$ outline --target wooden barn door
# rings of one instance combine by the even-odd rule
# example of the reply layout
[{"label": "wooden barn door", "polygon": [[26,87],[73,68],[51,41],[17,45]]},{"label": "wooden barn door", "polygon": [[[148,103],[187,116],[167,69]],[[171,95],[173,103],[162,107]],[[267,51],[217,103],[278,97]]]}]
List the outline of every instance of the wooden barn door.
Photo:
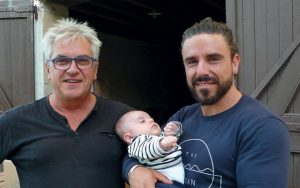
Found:
[{"label": "wooden barn door", "polygon": [[[33,48],[34,44],[33,37],[33,33],[34,9],[31,0],[7,1],[1,1],[0,2],[0,114],[9,109],[15,106],[29,102],[34,100],[34,59]],[[0,164],[0,188],[3,181],[1,172],[3,168]]]},{"label": "wooden barn door", "polygon": [[300,0],[226,0],[227,22],[234,31],[240,48],[241,56],[241,62],[238,80],[238,86],[244,93],[248,94],[264,103],[275,113],[282,117],[287,124],[289,129],[292,143],[290,161],[289,184],[289,188],[300,188],[300,91],[299,87],[300,77]]}]

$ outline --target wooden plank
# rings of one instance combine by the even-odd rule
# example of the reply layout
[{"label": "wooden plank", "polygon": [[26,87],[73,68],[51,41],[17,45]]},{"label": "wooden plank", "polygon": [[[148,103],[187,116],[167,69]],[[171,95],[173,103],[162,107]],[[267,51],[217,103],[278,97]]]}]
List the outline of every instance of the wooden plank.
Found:
[{"label": "wooden plank", "polygon": [[295,153],[293,157],[294,157],[293,164],[293,188],[300,188],[300,177],[299,179],[300,175],[300,153]]},{"label": "wooden plank", "polygon": [[290,133],[291,143],[291,152],[298,153],[300,153],[300,115],[298,114],[288,114],[283,116],[282,117],[283,121],[286,123]]},{"label": "wooden plank", "polygon": [[290,112],[299,114],[300,112],[300,92],[298,88],[297,92],[296,92],[294,97],[292,103],[290,111],[287,112],[291,113]]},{"label": "wooden plank", "polygon": [[4,0],[0,1],[0,7],[6,7],[4,8],[15,6],[32,5],[32,1],[31,3],[32,0]]},{"label": "wooden plank", "polygon": [[[27,101],[34,101],[35,99],[35,74],[34,69],[35,65],[34,58],[35,57],[34,52],[34,28],[33,30],[34,22],[34,14],[33,12],[29,14],[26,21],[27,29],[27,45],[32,46],[32,48],[27,48],[26,53],[26,58],[28,61],[25,66],[26,68],[27,66],[26,73],[27,82],[26,85],[27,95],[25,99]],[[38,63],[42,63],[44,62],[40,62]]]},{"label": "wooden plank", "polygon": [[0,86],[0,111],[5,111],[11,108],[12,108],[12,106],[7,97],[1,86],[1,83]]},{"label": "wooden plank", "polygon": [[[267,4],[266,0],[255,0],[255,9],[254,7],[255,15],[255,65],[256,63],[255,86],[257,87],[264,77],[268,72],[267,59],[267,55],[266,51],[267,47],[267,30],[266,25],[267,25],[266,21],[267,13]],[[267,102],[267,94],[265,93],[261,95],[260,94],[259,100],[264,103],[266,104]]]},{"label": "wooden plank", "polygon": [[254,0],[244,0],[243,3],[243,18],[244,42],[243,47],[245,52],[247,52],[248,53],[244,53],[244,67],[246,71],[244,72],[245,76],[245,83],[244,81],[245,87],[245,93],[248,94],[252,92],[255,88],[255,75],[256,71],[255,58],[255,38],[254,33],[255,35],[254,27],[255,29],[254,16]]},{"label": "wooden plank", "polygon": [[236,8],[235,10],[236,6],[236,1],[234,0],[227,0],[225,1],[226,9],[226,23],[232,31],[235,38],[237,37],[236,28]]},{"label": "wooden plank", "polygon": [[298,123],[300,124],[300,114],[283,114],[285,115],[281,116],[281,118],[284,122],[289,123],[295,124]]},{"label": "wooden plank", "polygon": [[11,67],[11,63],[7,63],[11,61],[11,57],[13,52],[10,40],[10,36],[9,38],[11,32],[9,28],[10,28],[10,24],[9,20],[5,19],[1,19],[0,22],[0,70],[0,83],[2,88],[5,92],[5,96],[7,96],[9,101],[10,100],[11,94],[11,74],[12,70]]},{"label": "wooden plank", "polygon": [[280,54],[282,54],[292,41],[293,39],[293,0],[280,0],[279,3],[279,14],[280,32]]},{"label": "wooden plank", "polygon": [[293,154],[290,154],[289,163],[289,174],[288,179],[289,185],[288,183],[288,188],[293,188],[292,185],[293,180],[293,176],[290,174],[293,174]]},{"label": "wooden plank", "polygon": [[[293,35],[294,41],[299,34],[300,36],[300,1],[298,0],[294,0],[293,3]],[[298,91],[295,95],[293,103],[293,113],[299,113],[300,115],[300,91]]]},{"label": "wooden plank", "polygon": [[279,70],[279,69],[283,67],[283,66],[291,55],[295,52],[296,48],[299,46],[300,42],[300,35],[298,35],[298,36],[289,46],[276,62],[272,68],[270,69],[268,73],[251,94],[252,97],[255,98],[262,92],[274,77],[275,75]]},{"label": "wooden plank", "polygon": [[[1,73],[0,80],[2,87],[6,94],[12,106],[27,103],[34,100],[34,71],[33,32],[33,13],[31,12],[24,13],[6,12],[0,12],[0,25],[2,25],[1,30],[1,35],[6,37],[1,38],[1,42],[4,46],[4,53],[2,57],[1,55],[0,67],[5,69],[0,70]],[[2,63],[4,62],[10,62],[8,63]],[[2,46],[0,43],[0,47]]]},{"label": "wooden plank", "polygon": [[[24,24],[26,20],[26,18],[15,18],[17,19],[12,19],[12,25],[11,29],[16,32],[12,32],[11,36],[11,40],[12,44],[14,47],[14,56],[12,56],[12,71],[13,69],[12,76],[12,101],[14,105],[17,105],[22,104],[22,99],[27,96],[26,85],[27,81],[26,72],[27,69],[26,64],[23,59],[27,56],[26,53],[26,49],[28,48],[24,47],[28,44],[29,45],[26,40],[28,35],[26,27],[29,27]],[[19,94],[21,94],[22,92],[23,96]]]},{"label": "wooden plank", "polygon": [[291,99],[296,91],[300,81],[300,73],[299,75],[300,66],[299,62],[300,56],[300,48],[299,46],[291,58],[276,88],[273,95],[272,96],[268,105],[271,110],[275,113],[279,115],[285,114],[284,113]]},{"label": "wooden plank", "polygon": [[[293,4],[293,0],[280,0],[279,3],[279,12],[280,34],[280,55],[282,54],[292,41],[293,39],[293,11],[292,13],[293,7],[292,9]],[[294,111],[293,108],[294,107],[293,103],[290,103],[286,110],[287,113],[291,113]]]},{"label": "wooden plank", "polygon": [[247,74],[245,74],[247,70],[245,70],[244,51],[243,44],[244,46],[244,38],[243,23],[243,1],[237,0],[235,0],[236,8],[235,6],[236,14],[236,21],[237,29],[236,34],[237,32],[237,36],[236,40],[239,46],[240,58],[239,72],[238,75],[237,84],[240,90],[244,92],[245,92],[245,75]]},{"label": "wooden plank", "polygon": [[300,159],[300,114],[285,114],[285,115],[281,117],[286,123],[288,127],[290,133],[291,143],[291,156],[289,162],[289,188],[300,188],[300,181],[299,183],[300,177],[300,163],[299,165]]},{"label": "wooden plank", "polygon": [[[292,5],[293,7],[293,0],[280,0],[279,3],[279,14],[280,32],[279,31],[280,37],[279,39],[280,43],[280,57],[282,53],[283,53],[293,40],[293,11]],[[294,104],[292,103],[290,103],[285,112],[288,113],[292,113],[294,110]]]},{"label": "wooden plank", "polygon": [[[300,138],[300,132],[298,131],[296,132],[290,132],[291,148],[291,152],[298,153],[300,154],[300,146],[299,142]],[[290,126],[289,128],[291,128]]]},{"label": "wooden plank", "polygon": [[[267,58],[268,70],[272,68],[277,61],[280,56],[280,50],[279,45],[280,47],[279,40],[279,24],[280,26],[279,19],[279,1],[281,0],[267,0],[267,49],[266,51],[268,59]],[[278,77],[277,79],[276,77],[272,79],[272,81],[268,86],[267,94],[269,100],[276,86],[277,81],[278,83]]]},{"label": "wooden plank", "polygon": [[293,3],[293,23],[292,21],[293,25],[293,37],[295,37],[300,34],[300,1],[298,0],[294,0]]}]

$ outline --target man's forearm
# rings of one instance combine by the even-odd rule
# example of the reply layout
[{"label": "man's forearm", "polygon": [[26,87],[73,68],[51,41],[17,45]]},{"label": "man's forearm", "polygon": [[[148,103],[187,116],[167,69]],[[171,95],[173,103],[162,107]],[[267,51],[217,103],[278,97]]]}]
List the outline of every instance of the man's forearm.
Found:
[{"label": "man's forearm", "polygon": [[136,165],[140,165],[140,164],[137,159],[132,158],[127,155],[126,155],[123,160],[122,169],[122,176],[128,183],[129,179],[129,175],[128,177],[131,168]]}]

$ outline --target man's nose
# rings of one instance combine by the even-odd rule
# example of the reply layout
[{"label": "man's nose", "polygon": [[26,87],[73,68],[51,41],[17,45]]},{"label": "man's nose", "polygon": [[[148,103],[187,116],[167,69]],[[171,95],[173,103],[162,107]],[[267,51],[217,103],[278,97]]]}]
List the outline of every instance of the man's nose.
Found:
[{"label": "man's nose", "polygon": [[208,64],[203,60],[199,60],[197,65],[196,67],[196,71],[197,75],[207,75],[209,73]]},{"label": "man's nose", "polygon": [[69,70],[74,71],[75,70],[79,71],[79,69],[77,65],[77,64],[74,59],[72,61],[71,59],[71,64],[68,70],[69,72]]}]

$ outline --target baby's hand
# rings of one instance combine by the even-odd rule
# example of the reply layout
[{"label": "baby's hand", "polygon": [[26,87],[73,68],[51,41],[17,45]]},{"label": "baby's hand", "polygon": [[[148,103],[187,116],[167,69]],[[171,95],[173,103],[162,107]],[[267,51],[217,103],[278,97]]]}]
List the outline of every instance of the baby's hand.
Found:
[{"label": "baby's hand", "polygon": [[172,122],[169,122],[169,124],[168,122],[164,128],[164,132],[166,136],[171,136],[176,135],[177,132],[179,128],[178,129],[178,125]]},{"label": "baby's hand", "polygon": [[177,145],[177,142],[178,138],[174,136],[167,136],[163,138],[160,141],[160,146],[163,150],[167,151],[171,149]]}]

